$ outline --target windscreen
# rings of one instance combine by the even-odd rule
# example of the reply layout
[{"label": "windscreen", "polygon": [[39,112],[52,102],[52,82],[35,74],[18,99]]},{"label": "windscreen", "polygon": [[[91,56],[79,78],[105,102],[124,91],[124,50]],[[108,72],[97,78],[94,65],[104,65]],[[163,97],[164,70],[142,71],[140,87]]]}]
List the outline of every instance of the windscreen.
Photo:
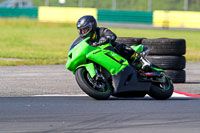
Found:
[{"label": "windscreen", "polygon": [[70,47],[69,51],[74,48],[77,44],[83,40],[80,36],[75,39]]}]

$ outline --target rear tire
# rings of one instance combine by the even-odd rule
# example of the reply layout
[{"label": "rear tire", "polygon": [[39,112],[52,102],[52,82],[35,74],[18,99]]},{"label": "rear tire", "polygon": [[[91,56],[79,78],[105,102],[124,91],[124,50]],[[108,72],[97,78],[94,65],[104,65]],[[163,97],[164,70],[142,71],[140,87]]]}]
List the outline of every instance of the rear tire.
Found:
[{"label": "rear tire", "polygon": [[75,77],[78,84],[83,91],[91,97],[97,100],[105,100],[109,98],[111,94],[111,87],[109,83],[105,83],[105,92],[101,92],[92,87],[91,83],[89,82],[88,75],[89,74],[85,68],[80,68],[76,70]]},{"label": "rear tire", "polygon": [[[148,94],[153,98],[159,100],[165,100],[170,98],[173,93],[174,89],[172,81],[164,75],[163,75],[166,79],[166,83],[163,84],[159,83],[152,83],[151,88],[150,86],[150,90]],[[163,87],[164,86],[166,87]]]}]

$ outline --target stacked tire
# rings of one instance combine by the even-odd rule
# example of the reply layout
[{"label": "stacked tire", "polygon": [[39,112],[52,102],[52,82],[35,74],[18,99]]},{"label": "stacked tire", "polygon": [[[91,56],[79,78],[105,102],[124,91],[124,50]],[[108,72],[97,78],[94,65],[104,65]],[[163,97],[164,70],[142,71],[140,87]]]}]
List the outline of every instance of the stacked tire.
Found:
[{"label": "stacked tire", "polygon": [[154,39],[136,38],[125,37],[121,38],[118,38],[117,41],[123,43],[124,43],[130,46],[135,45],[143,44],[145,46],[149,47],[150,51],[149,56],[147,56],[147,59],[153,64],[162,69],[164,69],[165,73],[171,78],[174,83],[184,83],[186,79],[186,75],[185,71],[186,61],[185,57],[183,56],[186,52],[186,43],[184,39],[178,39],[162,38]]},{"label": "stacked tire", "polygon": [[136,45],[138,45],[142,43],[142,39],[143,40],[147,38],[140,38],[126,37],[118,37],[116,40],[116,42],[121,43],[123,43],[129,46]]},{"label": "stacked tire", "polygon": [[185,69],[186,63],[186,61],[185,56],[183,56],[186,52],[186,43],[184,39],[177,39],[163,38],[160,38],[156,39],[146,39],[142,40],[142,44],[145,46],[148,46],[150,50],[149,56],[146,58],[153,64],[159,67],[160,68],[164,69],[166,74],[171,78],[174,83],[184,83],[186,79]]}]

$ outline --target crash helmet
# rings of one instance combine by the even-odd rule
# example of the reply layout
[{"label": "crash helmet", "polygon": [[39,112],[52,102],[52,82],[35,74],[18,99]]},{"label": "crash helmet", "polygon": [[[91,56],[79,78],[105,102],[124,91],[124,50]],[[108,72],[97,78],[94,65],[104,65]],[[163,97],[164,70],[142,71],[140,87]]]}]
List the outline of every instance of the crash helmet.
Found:
[{"label": "crash helmet", "polygon": [[97,24],[96,20],[93,16],[87,15],[82,17],[78,20],[76,27],[77,25],[78,34],[79,32],[80,37],[84,38],[88,37],[92,37],[95,32],[97,28]]}]

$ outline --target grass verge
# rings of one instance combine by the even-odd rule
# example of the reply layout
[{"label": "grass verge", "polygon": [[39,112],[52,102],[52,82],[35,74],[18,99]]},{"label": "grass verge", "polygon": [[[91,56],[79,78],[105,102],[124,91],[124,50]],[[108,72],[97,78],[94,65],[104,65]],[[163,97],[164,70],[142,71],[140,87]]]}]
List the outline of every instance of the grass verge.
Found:
[{"label": "grass verge", "polygon": [[[69,50],[70,45],[73,41],[78,35],[75,25],[69,24],[60,24],[44,23],[40,23],[34,19],[29,19],[22,18],[18,19],[0,19],[0,30],[1,34],[0,39],[0,58],[11,58],[22,59],[20,60],[0,60],[0,65],[36,65],[59,64],[63,64],[68,60],[66,59],[68,48]],[[187,45],[187,52],[186,57],[188,61],[200,61],[200,53],[199,55],[200,47],[200,31],[189,31],[167,30],[160,30],[138,29],[109,28],[119,36],[130,37],[136,37],[157,38],[161,37],[178,38],[182,38],[186,39]]]}]

